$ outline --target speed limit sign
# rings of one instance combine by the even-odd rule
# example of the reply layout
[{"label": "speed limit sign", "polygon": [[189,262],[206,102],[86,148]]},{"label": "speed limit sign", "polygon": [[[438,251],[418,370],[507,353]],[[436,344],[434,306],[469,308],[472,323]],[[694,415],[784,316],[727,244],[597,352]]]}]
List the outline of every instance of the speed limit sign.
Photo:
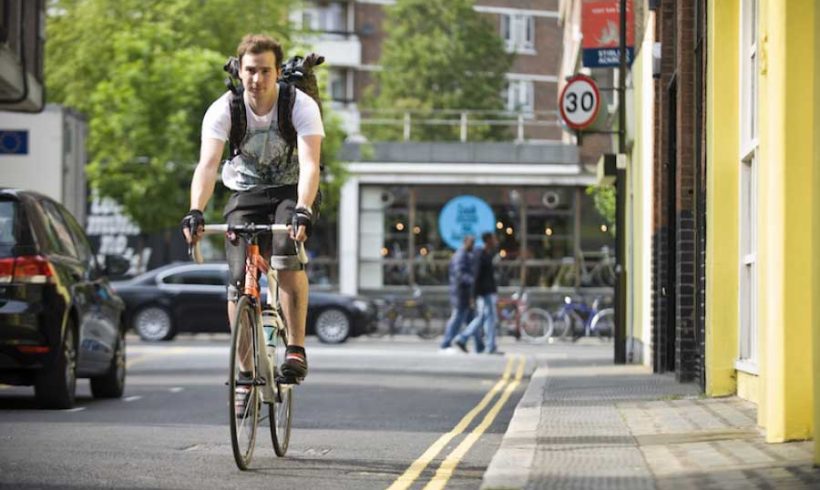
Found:
[{"label": "speed limit sign", "polygon": [[583,75],[576,75],[569,79],[561,94],[560,101],[560,109],[561,115],[566,125],[570,128],[578,130],[586,128],[594,122],[598,113],[600,105],[600,95],[595,81],[590,77]]}]

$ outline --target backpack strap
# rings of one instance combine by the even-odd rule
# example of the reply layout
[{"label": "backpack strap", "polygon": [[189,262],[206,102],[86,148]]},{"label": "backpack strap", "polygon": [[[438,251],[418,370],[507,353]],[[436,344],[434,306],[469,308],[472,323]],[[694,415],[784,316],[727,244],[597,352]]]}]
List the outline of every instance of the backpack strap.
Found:
[{"label": "backpack strap", "polygon": [[230,150],[231,157],[234,157],[240,153],[240,146],[245,135],[247,127],[246,112],[242,89],[236,91],[232,91],[229,103],[231,120],[231,126],[229,138]]},{"label": "backpack strap", "polygon": [[288,146],[288,161],[292,160],[293,152],[297,145],[297,134],[292,122],[292,113],[296,98],[296,89],[294,85],[283,81],[278,81],[279,93],[277,103],[277,108],[278,128],[280,133],[285,140]]}]

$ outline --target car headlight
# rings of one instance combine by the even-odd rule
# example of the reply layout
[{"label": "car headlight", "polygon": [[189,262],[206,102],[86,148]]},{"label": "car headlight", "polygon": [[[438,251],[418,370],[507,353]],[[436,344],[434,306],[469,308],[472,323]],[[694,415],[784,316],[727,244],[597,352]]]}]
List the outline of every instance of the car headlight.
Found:
[{"label": "car headlight", "polygon": [[363,312],[364,312],[368,311],[369,307],[369,302],[365,300],[353,300],[352,304],[354,308]]}]

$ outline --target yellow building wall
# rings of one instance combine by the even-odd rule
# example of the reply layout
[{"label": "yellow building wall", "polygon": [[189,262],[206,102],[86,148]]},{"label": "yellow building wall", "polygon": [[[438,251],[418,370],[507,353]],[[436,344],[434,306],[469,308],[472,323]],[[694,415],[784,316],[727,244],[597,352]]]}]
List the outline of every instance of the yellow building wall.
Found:
[{"label": "yellow building wall", "polygon": [[758,314],[761,336],[761,405],[765,407],[758,420],[766,429],[766,441],[777,442],[811,437],[813,428],[813,382],[812,327],[814,315],[811,269],[813,264],[812,207],[813,160],[814,84],[814,45],[813,38],[815,2],[811,0],[795,0],[784,2],[771,0],[760,5],[760,55],[760,181],[758,235],[760,272]]},{"label": "yellow building wall", "polygon": [[629,172],[627,221],[628,259],[628,326],[627,333],[631,342],[629,348],[634,360],[641,360],[643,364],[651,364],[651,283],[652,209],[653,201],[652,197],[654,113],[654,85],[652,75],[652,47],[654,40],[654,13],[649,13],[645,27],[645,37],[631,68],[632,84],[631,106],[628,112],[632,119],[632,124],[627,124],[631,131],[632,147],[629,156]]},{"label": "yellow building wall", "polygon": [[[820,8],[816,7],[814,13],[814,124],[813,150],[814,154],[813,175],[814,189],[820,189],[820,106],[820,63],[817,59],[820,54]],[[820,320],[816,314],[812,321],[813,331],[813,359],[814,429],[814,464],[820,467]],[[813,236],[814,242],[813,257],[820,257],[820,192],[813,192]],[[820,304],[820,260],[815,259],[813,269],[813,304]]]},{"label": "yellow building wall", "polygon": [[723,0],[719,2],[708,2],[707,77],[706,123],[707,179],[706,345],[706,381],[705,392],[709,397],[736,394],[736,376],[734,364],[738,354],[738,337],[739,315],[738,305],[739,273],[739,228],[738,224],[739,190],[739,169],[738,158],[739,136],[738,76],[739,0]]}]

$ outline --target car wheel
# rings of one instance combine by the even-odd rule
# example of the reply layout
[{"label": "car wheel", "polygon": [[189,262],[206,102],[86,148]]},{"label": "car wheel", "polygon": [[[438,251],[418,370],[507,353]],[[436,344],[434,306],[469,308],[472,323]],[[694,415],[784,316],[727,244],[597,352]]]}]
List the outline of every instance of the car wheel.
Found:
[{"label": "car wheel", "polygon": [[107,371],[103,375],[90,378],[90,384],[92,395],[96,398],[120,398],[123,394],[125,385],[126,365],[126,355],[125,350],[126,344],[124,330],[120,330],[115,349]]},{"label": "car wheel", "polygon": [[173,339],[175,333],[170,315],[166,309],[156,306],[149,306],[139,311],[135,316],[133,321],[134,327],[140,338],[146,341],[161,341]]},{"label": "car wheel", "polygon": [[322,311],[316,318],[314,326],[315,333],[321,342],[335,344],[344,342],[349,336],[351,332],[351,321],[349,315],[341,309],[335,308],[329,308]]},{"label": "car wheel", "polygon": [[77,355],[77,347],[73,322],[69,322],[66,328],[61,345],[53,364],[38,375],[35,381],[35,397],[39,405],[44,408],[59,409],[68,409],[73,407],[75,402]]}]

